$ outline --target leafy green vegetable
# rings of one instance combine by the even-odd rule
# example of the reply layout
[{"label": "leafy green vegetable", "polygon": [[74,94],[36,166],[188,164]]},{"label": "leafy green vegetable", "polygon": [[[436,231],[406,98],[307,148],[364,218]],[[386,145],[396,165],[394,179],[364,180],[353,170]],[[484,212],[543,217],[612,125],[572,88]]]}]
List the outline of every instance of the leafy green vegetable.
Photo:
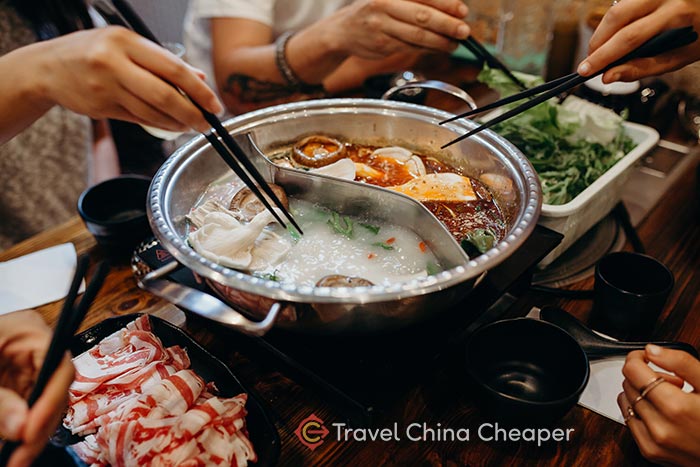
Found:
[{"label": "leafy green vegetable", "polygon": [[340,216],[337,212],[331,212],[331,217],[328,221],[328,223],[335,232],[345,236],[350,240],[353,236],[353,224],[352,220],[348,217],[344,216]]},{"label": "leafy green vegetable", "polygon": [[[560,106],[554,98],[532,108],[493,127],[495,131],[519,148],[528,158],[540,177],[544,204],[566,204],[591,184],[636,145],[625,133],[622,125],[623,119],[610,111],[584,102],[574,97],[570,97]],[[496,90],[504,97],[518,91],[502,72],[485,67],[479,75],[479,80]],[[537,80],[531,80],[532,84],[537,84]]]},{"label": "leafy green vegetable", "polygon": [[466,237],[461,242],[461,246],[469,256],[477,256],[476,252],[482,254],[491,249],[495,245],[497,238],[495,234],[489,230],[485,229],[474,229],[468,233]]},{"label": "leafy green vegetable", "polygon": [[376,242],[371,245],[376,246],[377,246],[382,248],[386,250],[394,250],[395,248],[391,245],[387,244],[383,242]]},{"label": "leafy green vegetable", "polygon": [[370,224],[364,223],[360,223],[358,224],[371,232],[376,235],[379,233],[381,227]]},{"label": "leafy green vegetable", "polygon": [[280,280],[279,276],[277,276],[277,270],[276,270],[272,273],[256,274],[257,277],[268,280],[272,281],[279,282]]},{"label": "leafy green vegetable", "polygon": [[427,263],[426,268],[426,272],[429,276],[431,275],[435,275],[441,272],[441,268],[434,262],[431,261]]},{"label": "leafy green vegetable", "polygon": [[288,232],[294,241],[297,242],[301,239],[301,235],[300,234],[294,226],[288,224],[287,228]]},{"label": "leafy green vegetable", "polygon": [[[499,93],[502,98],[520,92],[519,86],[512,82],[505,73],[499,70],[490,68],[485,64],[478,76],[477,79]],[[543,83],[543,81],[540,77],[515,71],[513,73],[526,87],[530,88]]]}]

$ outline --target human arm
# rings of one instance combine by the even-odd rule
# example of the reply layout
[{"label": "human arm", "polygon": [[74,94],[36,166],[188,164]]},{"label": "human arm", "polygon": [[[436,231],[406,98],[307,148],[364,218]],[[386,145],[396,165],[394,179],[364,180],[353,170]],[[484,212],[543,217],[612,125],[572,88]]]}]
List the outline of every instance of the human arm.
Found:
[{"label": "human arm", "polygon": [[[468,37],[469,29],[462,19],[467,13],[464,3],[458,0],[361,0],[344,7],[327,17],[297,32],[287,43],[285,57],[291,69],[301,81],[311,85],[324,83],[331,78],[336,89],[342,88],[343,79],[330,77],[350,57],[366,60],[391,60],[400,54],[415,53],[419,50],[451,51],[457,46],[456,40]],[[212,55],[217,85],[229,109],[244,97],[255,98],[253,94],[244,96],[239,84],[251,81],[260,88],[260,99],[264,100],[272,94],[284,92],[285,81],[277,68],[275,60],[275,46],[272,42],[272,29],[263,23],[243,18],[211,18]]]},{"label": "human arm", "polygon": [[89,165],[90,171],[88,180],[90,185],[96,184],[108,179],[116,177],[120,174],[120,168],[118,151],[110,129],[108,120],[92,120],[93,139],[92,152],[92,163]]},{"label": "human arm", "polygon": [[[684,351],[667,349],[652,345],[647,345],[645,351],[636,351],[629,354],[623,368],[625,379],[623,383],[623,391],[618,398],[618,403],[623,414],[629,417],[628,406],[636,415],[628,418],[627,424],[643,455],[653,462],[677,465],[700,466],[700,385],[700,361]],[[644,389],[659,376],[663,377],[664,381],[647,391],[645,397],[632,405]],[[649,361],[666,370],[673,372],[677,376],[669,376],[654,371],[648,365]],[[694,387],[694,391],[690,393],[683,392],[680,388],[684,380]]]},{"label": "human arm", "polygon": [[[651,38],[668,29],[691,26],[700,33],[700,0],[622,0],[609,9],[590,40],[588,57],[578,66],[578,73],[588,76],[627,54]],[[607,71],[603,76],[603,81],[607,83],[615,81],[629,81],[673,71],[700,59],[700,40],[689,45],[654,57],[636,59]]]},{"label": "human arm", "polygon": [[66,355],[38,400],[29,410],[25,400],[29,394],[40,369],[52,335],[51,331],[37,312],[26,310],[0,316],[0,438],[21,442],[10,459],[8,467],[28,466],[40,453],[60,421],[68,399],[68,390],[74,376],[74,370],[69,354]]},{"label": "human arm", "polygon": [[114,118],[175,131],[182,131],[191,128],[206,130],[209,126],[195,106],[165,81],[173,83],[197,102],[215,114],[222,110],[214,92],[204,84],[201,74],[162,48],[130,31],[118,26],[77,32],[51,40],[37,43],[14,50],[0,58],[0,93],[3,97],[3,104],[0,108],[0,144],[10,139],[56,104],[96,119]]},{"label": "human arm", "polygon": [[333,94],[360,87],[366,79],[372,76],[385,73],[395,72],[401,70],[411,69],[420,58],[427,52],[419,49],[414,49],[396,53],[382,59],[365,59],[357,57],[350,57],[346,60],[324,79],[323,84],[324,89],[329,93]]}]

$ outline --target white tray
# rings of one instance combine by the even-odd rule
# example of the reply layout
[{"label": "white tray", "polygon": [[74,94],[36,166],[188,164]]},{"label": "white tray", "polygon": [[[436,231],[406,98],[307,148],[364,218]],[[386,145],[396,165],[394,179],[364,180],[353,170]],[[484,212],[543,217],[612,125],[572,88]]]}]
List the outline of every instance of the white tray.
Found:
[{"label": "white tray", "polygon": [[624,185],[635,163],[647,153],[655,147],[660,137],[658,132],[651,127],[629,122],[623,122],[623,126],[627,134],[637,145],[593,183],[568,203],[557,205],[543,204],[540,218],[538,223],[564,235],[561,244],[551,252],[539,263],[540,267],[547,266],[565,251],[585,233],[607,215],[620,200]]}]

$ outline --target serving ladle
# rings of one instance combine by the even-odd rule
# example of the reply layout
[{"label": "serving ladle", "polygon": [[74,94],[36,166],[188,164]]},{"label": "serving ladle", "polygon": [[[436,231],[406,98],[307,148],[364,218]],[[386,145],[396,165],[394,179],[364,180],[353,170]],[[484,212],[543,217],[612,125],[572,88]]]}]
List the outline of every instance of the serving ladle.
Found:
[{"label": "serving ladle", "polygon": [[672,349],[682,350],[698,358],[698,352],[693,346],[682,342],[632,342],[618,341],[604,337],[596,333],[563,309],[556,307],[545,307],[540,310],[540,319],[556,325],[568,333],[578,342],[590,359],[599,359],[611,356],[623,355],[634,350],[644,350],[646,345],[651,344]]}]

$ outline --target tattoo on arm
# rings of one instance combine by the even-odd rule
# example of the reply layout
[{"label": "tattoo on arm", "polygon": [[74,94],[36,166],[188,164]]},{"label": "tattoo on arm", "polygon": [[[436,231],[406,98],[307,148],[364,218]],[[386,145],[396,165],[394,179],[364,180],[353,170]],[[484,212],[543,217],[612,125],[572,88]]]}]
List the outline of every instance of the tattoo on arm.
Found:
[{"label": "tattoo on arm", "polygon": [[289,96],[295,93],[295,89],[284,84],[261,81],[246,75],[233,74],[228,77],[224,91],[240,100],[242,102],[262,102],[281,98]]},{"label": "tattoo on arm", "polygon": [[246,75],[236,74],[231,74],[228,78],[223,91],[237,99],[243,103],[256,103],[279,100],[302,94],[322,96],[324,91],[322,86],[305,86],[301,89],[285,84],[261,81]]}]

